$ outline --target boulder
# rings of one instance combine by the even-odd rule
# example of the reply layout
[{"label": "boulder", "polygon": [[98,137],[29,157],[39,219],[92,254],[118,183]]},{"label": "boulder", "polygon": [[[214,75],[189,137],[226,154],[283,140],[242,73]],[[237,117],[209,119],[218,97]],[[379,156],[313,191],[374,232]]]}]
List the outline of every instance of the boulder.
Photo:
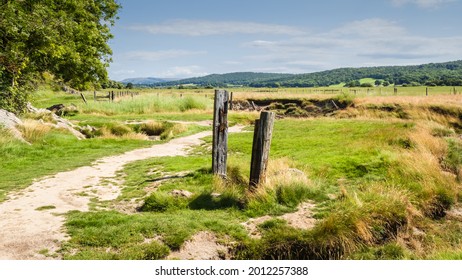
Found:
[{"label": "boulder", "polygon": [[54,126],[57,128],[61,128],[67,130],[73,134],[74,136],[80,140],[86,138],[84,134],[83,134],[77,129],[81,129],[81,128],[73,124],[69,121],[65,119],[60,117],[54,113],[47,109],[38,109],[34,107],[29,103],[28,102],[27,107],[28,111],[34,113],[40,114],[41,113],[51,113],[53,119],[56,123]]},{"label": "boulder", "polygon": [[2,126],[9,130],[14,137],[19,140],[27,143],[27,142],[23,137],[21,133],[17,128],[18,125],[22,125],[23,123],[16,115],[12,113],[2,109],[0,109],[0,126]]},{"label": "boulder", "polygon": [[47,108],[47,110],[48,110],[59,116],[72,116],[78,113],[78,108],[74,105],[65,106],[64,104],[57,104]]}]

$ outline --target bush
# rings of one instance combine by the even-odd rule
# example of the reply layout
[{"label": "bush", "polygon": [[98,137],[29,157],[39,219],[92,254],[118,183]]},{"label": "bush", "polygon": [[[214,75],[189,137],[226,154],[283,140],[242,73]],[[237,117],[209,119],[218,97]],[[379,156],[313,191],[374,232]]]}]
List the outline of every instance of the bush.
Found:
[{"label": "bush", "polygon": [[2,88],[0,84],[0,108],[16,114],[25,112],[27,102],[28,98],[28,94],[27,90],[20,90],[16,88],[8,87]]}]

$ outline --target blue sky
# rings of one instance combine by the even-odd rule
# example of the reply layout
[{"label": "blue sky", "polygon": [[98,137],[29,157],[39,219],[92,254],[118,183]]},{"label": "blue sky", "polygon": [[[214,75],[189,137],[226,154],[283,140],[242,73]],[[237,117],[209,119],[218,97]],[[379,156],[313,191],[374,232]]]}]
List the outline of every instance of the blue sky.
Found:
[{"label": "blue sky", "polygon": [[118,0],[122,7],[118,20],[112,30],[115,37],[110,41],[113,52],[113,62],[108,70],[110,78],[116,80],[135,77],[185,78],[210,74],[249,71],[255,72],[306,73],[345,67],[396,65],[406,65],[457,60],[462,59],[462,0],[324,0],[320,1],[298,0],[232,0]]}]

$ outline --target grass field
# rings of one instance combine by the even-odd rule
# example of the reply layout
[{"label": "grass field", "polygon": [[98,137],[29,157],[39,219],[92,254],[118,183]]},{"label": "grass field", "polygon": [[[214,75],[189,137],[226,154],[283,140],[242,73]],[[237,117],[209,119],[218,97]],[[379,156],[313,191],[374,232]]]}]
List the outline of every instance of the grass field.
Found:
[{"label": "grass field", "polygon": [[[236,259],[461,259],[462,227],[459,218],[446,214],[453,208],[458,209],[462,176],[462,96],[453,94],[453,87],[431,88],[427,97],[425,87],[400,87],[396,96],[391,88],[356,89],[356,96],[351,92],[352,104],[346,109],[336,111],[328,117],[278,119],[275,124],[267,183],[259,187],[257,192],[249,192],[248,186],[252,133],[230,134],[229,141],[228,179],[224,182],[211,175],[210,137],[188,157],[169,157],[152,159],[131,163],[119,174],[125,181],[120,197],[110,202],[92,201],[93,210],[89,212],[72,212],[68,214],[66,226],[71,238],[62,249],[65,259],[162,259],[178,249],[196,233],[204,231],[213,232],[219,243],[229,248],[221,257]],[[147,128],[128,124],[148,121],[160,123],[169,120],[211,120],[212,90],[164,90],[142,92],[140,96],[113,103],[91,101],[92,93],[86,93],[89,104],[85,105],[79,96],[41,92],[37,93],[34,104],[45,108],[57,103],[74,104],[79,111],[68,119],[83,125],[91,125],[106,132],[91,139],[77,141],[69,135],[52,129],[37,136],[31,145],[22,144],[4,136],[0,138],[0,152],[3,160],[0,171],[0,200],[8,191],[24,187],[35,178],[88,163],[98,157],[152,144],[142,138],[126,136],[145,133]],[[348,88],[290,89],[255,89],[231,88],[236,99],[257,98],[276,99],[280,97],[322,99],[348,94]],[[315,204],[313,216],[318,222],[309,230],[293,228],[280,216],[295,211],[303,201]],[[258,226],[262,238],[251,238],[241,223],[270,214],[270,219]],[[229,117],[232,123],[251,125],[257,114],[250,112],[231,112]],[[174,190],[189,191],[191,197],[177,197],[170,194]],[[188,130],[180,133],[191,133],[204,129],[190,125]],[[132,212],[121,211],[121,205],[127,206]],[[43,168],[35,168],[38,161],[43,162]],[[12,175],[18,169],[22,170],[20,176]],[[77,156],[68,159],[69,153]],[[60,165],[52,164],[59,159]]]}]

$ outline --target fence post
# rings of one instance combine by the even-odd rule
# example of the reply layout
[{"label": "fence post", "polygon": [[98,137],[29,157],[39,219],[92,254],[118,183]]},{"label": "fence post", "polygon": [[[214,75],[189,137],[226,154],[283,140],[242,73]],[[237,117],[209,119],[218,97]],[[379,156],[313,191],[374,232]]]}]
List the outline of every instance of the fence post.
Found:
[{"label": "fence post", "polygon": [[228,112],[228,92],[224,90],[215,90],[214,106],[213,129],[213,136],[212,159],[212,170],[213,174],[217,174],[223,178],[226,178],[226,169],[228,142],[228,122],[227,118]]},{"label": "fence post", "polygon": [[275,117],[275,112],[269,112],[265,111],[260,113],[260,120],[256,120],[254,132],[252,151],[251,167],[250,176],[250,180],[249,184],[251,189],[255,189],[258,185],[265,182],[266,178],[266,171],[268,163],[270,149],[273,129]]},{"label": "fence post", "polygon": [[229,98],[229,110],[233,110],[233,92],[231,92]]},{"label": "fence post", "polygon": [[98,100],[97,99],[96,95],[96,91],[94,91],[94,101]]},{"label": "fence post", "polygon": [[426,96],[430,95],[429,94],[429,89],[430,88],[426,87]]},{"label": "fence post", "polygon": [[88,104],[86,99],[83,93],[81,92],[80,91],[80,95],[83,100],[85,104]]}]

